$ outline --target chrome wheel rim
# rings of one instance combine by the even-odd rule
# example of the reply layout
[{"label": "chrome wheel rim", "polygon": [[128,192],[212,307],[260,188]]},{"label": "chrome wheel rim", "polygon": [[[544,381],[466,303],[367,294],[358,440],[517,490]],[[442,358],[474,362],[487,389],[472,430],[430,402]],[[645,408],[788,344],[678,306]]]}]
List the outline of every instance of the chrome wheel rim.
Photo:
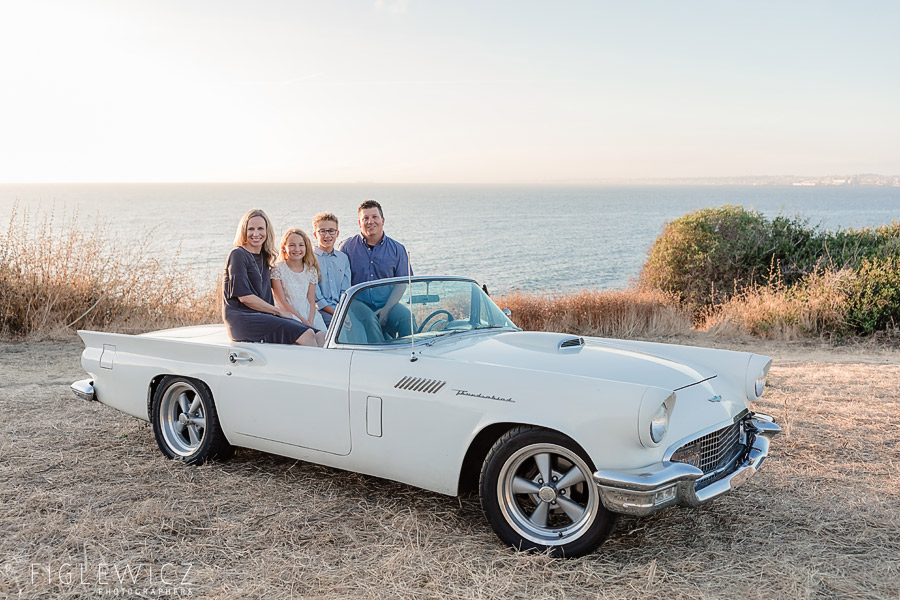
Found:
[{"label": "chrome wheel rim", "polygon": [[198,392],[192,385],[184,382],[177,382],[167,388],[160,402],[159,417],[162,435],[169,449],[177,455],[186,457],[192,455],[203,443],[206,433],[206,422],[205,408]]},{"label": "chrome wheel rim", "polygon": [[548,443],[530,445],[517,451],[504,464],[498,478],[498,496],[502,513],[509,524],[523,538],[542,545],[561,545],[574,541],[583,535],[596,520],[600,506],[599,493],[593,481],[591,470],[578,455],[564,447]]}]

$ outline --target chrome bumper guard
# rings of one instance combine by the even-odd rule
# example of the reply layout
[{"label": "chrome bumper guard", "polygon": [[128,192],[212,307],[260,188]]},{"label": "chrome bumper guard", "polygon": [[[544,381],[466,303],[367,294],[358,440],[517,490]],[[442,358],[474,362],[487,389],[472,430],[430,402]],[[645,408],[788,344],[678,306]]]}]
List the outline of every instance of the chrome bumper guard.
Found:
[{"label": "chrome bumper guard", "polygon": [[76,381],[69,387],[78,398],[88,401],[95,401],[97,400],[93,385],[93,380],[88,379]]},{"label": "chrome bumper guard", "polygon": [[690,464],[666,461],[657,466],[629,471],[613,471],[599,470],[592,475],[597,484],[603,504],[609,511],[636,516],[646,516],[673,505],[695,507],[710,501],[738,486],[753,476],[768,456],[770,439],[782,430],[771,417],[757,413],[752,413],[743,420],[743,427],[747,437],[745,451],[738,458],[734,466],[723,476],[698,490],[694,488],[698,479],[704,476],[703,470]]}]

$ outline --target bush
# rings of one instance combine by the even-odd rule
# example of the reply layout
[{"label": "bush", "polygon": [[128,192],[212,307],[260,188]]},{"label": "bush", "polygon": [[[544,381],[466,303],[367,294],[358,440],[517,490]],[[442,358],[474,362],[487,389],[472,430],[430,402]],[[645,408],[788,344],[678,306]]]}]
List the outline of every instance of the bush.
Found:
[{"label": "bush", "polygon": [[871,334],[877,331],[896,330],[900,327],[900,259],[896,255],[885,258],[864,259],[850,287],[848,298],[848,322],[855,331],[864,334]]},{"label": "bush", "polygon": [[735,205],[699,210],[669,222],[650,250],[639,280],[642,287],[671,294],[690,305],[701,329],[720,331],[739,329],[762,337],[792,338],[813,335],[870,334],[900,328],[900,221],[876,228],[825,230],[810,226],[805,219],[780,216],[770,220],[759,213]]},{"label": "bush", "polygon": [[824,230],[799,217],[791,218],[779,216],[769,220],[760,213],[737,206],[724,206],[699,210],[669,222],[651,248],[640,278],[642,286],[675,294],[691,303],[708,306],[723,302],[746,289],[778,281],[787,289],[822,269],[838,271],[846,269],[874,274],[872,261],[878,261],[876,270],[893,271],[884,261],[896,261],[900,253],[900,221],[876,228]]},{"label": "bush", "polygon": [[749,287],[770,282],[775,275],[789,285],[811,271],[816,263],[814,236],[816,231],[808,227],[806,221],[779,216],[770,222],[762,214],[737,206],[724,206],[700,210],[671,221],[654,243],[640,277],[643,286],[676,295],[689,303],[700,306],[720,303]]}]

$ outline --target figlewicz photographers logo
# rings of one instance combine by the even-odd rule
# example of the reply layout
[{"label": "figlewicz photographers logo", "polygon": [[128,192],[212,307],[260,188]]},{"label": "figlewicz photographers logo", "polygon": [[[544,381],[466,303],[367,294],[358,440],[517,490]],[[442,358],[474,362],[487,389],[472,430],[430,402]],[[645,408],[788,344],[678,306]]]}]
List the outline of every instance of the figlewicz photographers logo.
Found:
[{"label": "figlewicz photographers logo", "polygon": [[61,562],[60,563],[30,563],[30,582],[32,587],[58,587],[62,588],[81,587],[85,596],[128,598],[188,597],[193,595],[194,589],[191,580],[191,572],[193,565],[189,563],[180,564],[170,563],[157,564],[120,562],[112,563],[99,562],[94,564]]}]

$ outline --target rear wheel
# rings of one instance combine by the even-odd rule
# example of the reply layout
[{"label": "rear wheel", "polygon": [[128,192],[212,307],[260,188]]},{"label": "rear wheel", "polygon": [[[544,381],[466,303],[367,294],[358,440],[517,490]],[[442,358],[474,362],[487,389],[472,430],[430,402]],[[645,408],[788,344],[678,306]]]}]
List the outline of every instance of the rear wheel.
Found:
[{"label": "rear wheel", "polygon": [[480,478],[480,489],[482,505],[486,517],[501,540],[521,550],[549,551],[554,556],[576,557],[592,552],[608,537],[616,516],[604,507],[592,476],[594,469],[585,453],[572,440],[558,432],[529,426],[520,426],[509,431],[496,442],[485,459]]},{"label": "rear wheel", "polygon": [[151,420],[156,440],[161,451],[169,458],[178,459],[188,464],[197,465],[201,464],[209,458],[230,456],[233,449],[228,443],[220,427],[212,396],[206,385],[199,381],[183,377],[167,376],[160,383],[154,394],[151,407]]}]

